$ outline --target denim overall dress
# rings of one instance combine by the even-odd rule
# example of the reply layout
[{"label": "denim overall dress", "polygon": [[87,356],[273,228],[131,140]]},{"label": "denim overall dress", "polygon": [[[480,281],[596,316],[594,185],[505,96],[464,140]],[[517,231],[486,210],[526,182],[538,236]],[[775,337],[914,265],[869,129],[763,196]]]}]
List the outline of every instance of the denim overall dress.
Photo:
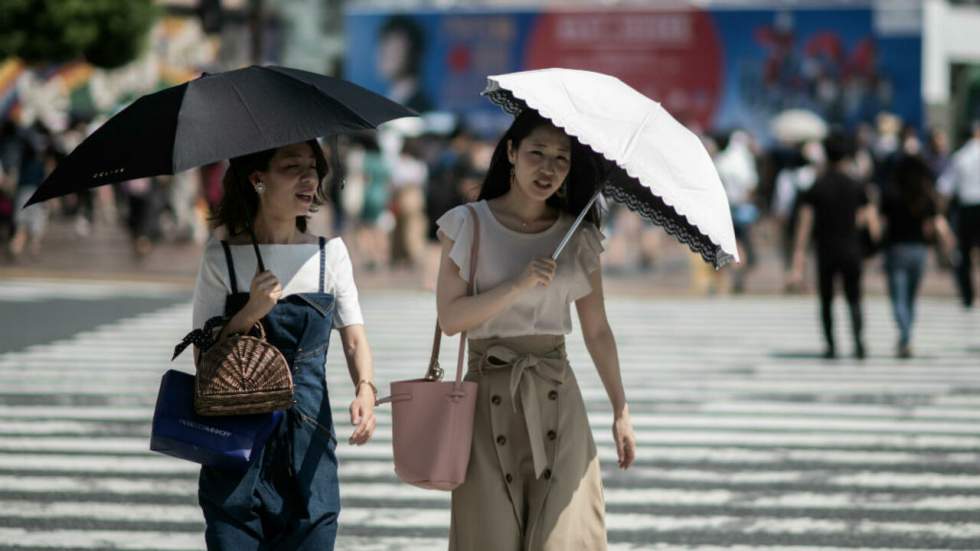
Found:
[{"label": "denim overall dress", "polygon": [[[336,441],[325,377],[325,363],[333,321],[335,296],[324,292],[325,239],[321,237],[319,244],[320,265],[319,292],[295,294],[282,298],[262,321],[269,342],[279,349],[290,366],[294,383],[294,405],[287,410],[279,426],[245,471],[202,467],[199,482],[199,500],[206,522],[207,549],[233,550],[302,549],[333,550],[340,506],[337,472]],[[250,294],[239,292],[231,252],[227,243],[223,241],[232,293],[226,300],[225,315],[231,317],[247,303]]]}]

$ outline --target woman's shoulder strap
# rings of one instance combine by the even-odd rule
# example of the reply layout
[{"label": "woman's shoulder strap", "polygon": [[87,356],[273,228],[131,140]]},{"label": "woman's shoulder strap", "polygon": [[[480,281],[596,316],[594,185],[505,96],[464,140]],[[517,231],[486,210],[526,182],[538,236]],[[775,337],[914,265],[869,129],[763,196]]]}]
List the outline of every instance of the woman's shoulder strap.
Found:
[{"label": "woman's shoulder strap", "polygon": [[224,252],[228,271],[231,290],[233,294],[238,293],[236,273],[234,267],[232,253],[228,241],[224,239],[220,241]]},{"label": "woman's shoulder strap", "polygon": [[319,246],[319,261],[320,265],[319,276],[319,292],[324,294],[325,286],[325,280],[326,258],[325,246],[327,241],[324,236],[319,236],[318,240]]}]

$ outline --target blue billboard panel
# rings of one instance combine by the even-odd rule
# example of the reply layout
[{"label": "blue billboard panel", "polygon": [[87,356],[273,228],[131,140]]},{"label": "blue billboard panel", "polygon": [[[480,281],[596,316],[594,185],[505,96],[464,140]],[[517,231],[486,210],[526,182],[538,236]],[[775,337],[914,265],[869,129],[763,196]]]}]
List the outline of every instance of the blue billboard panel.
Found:
[{"label": "blue billboard panel", "polygon": [[832,122],[848,125],[870,119],[881,110],[893,111],[915,126],[921,124],[921,33],[918,21],[883,24],[879,12],[868,7],[845,9],[730,10],[494,11],[459,10],[394,13],[351,11],[346,20],[348,40],[345,77],[421,111],[436,109],[462,113],[476,128],[491,128],[507,123],[498,110],[479,95],[489,75],[546,67],[564,67],[592,70],[616,76],[664,105],[676,117],[689,126],[708,129],[748,128],[765,140],[769,116],[786,108],[810,108]]}]

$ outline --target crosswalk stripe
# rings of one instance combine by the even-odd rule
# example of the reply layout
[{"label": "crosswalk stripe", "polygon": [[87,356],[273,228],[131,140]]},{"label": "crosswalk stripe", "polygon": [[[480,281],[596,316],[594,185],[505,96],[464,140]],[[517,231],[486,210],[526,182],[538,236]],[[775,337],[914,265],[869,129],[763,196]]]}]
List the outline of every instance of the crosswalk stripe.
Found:
[{"label": "crosswalk stripe", "polygon": [[0,537],[3,547],[11,549],[30,548],[66,549],[70,548],[175,551],[199,551],[205,547],[203,534],[185,534],[166,531],[161,532],[129,530],[67,530],[57,529],[37,531],[29,529],[0,527]]},{"label": "crosswalk stripe", "polygon": [[[763,431],[851,432],[871,432],[879,434],[957,434],[976,435],[976,422],[962,422],[951,420],[936,422],[921,421],[833,419],[826,418],[754,416],[736,414],[721,416],[674,413],[670,414],[638,416],[633,426],[641,431],[647,428],[654,430],[710,429],[719,430],[743,430],[747,428]],[[84,433],[101,431],[103,424],[99,422],[60,420],[5,420],[0,417],[0,434],[21,433],[30,434],[58,432],[75,432]],[[594,426],[611,426],[611,416],[593,416],[590,420]],[[334,410],[334,422],[342,422],[347,416],[346,410]]]},{"label": "crosswalk stripe", "polygon": [[[825,469],[842,464],[850,465],[859,464],[879,466],[943,466],[980,471],[980,452],[945,453],[941,459],[932,452],[913,452],[861,451],[817,449],[780,449],[733,447],[655,444],[650,441],[645,441],[637,446],[642,456],[652,457],[661,462],[697,462],[723,465],[732,463],[756,464],[762,467],[788,463],[823,464]],[[86,454],[147,454],[147,437],[102,437],[97,440],[87,437],[58,436],[45,438],[33,436],[0,437],[0,452],[30,454],[57,452],[77,457]],[[390,436],[379,430],[372,441],[383,446],[364,448],[356,456],[360,458],[389,458],[390,454],[386,447],[390,445]],[[599,438],[598,448],[602,457],[613,457],[611,437]],[[354,457],[342,449],[342,457]]]},{"label": "crosswalk stripe", "polygon": [[[665,482],[713,483],[730,485],[801,484],[809,486],[911,489],[947,489],[969,491],[980,491],[980,475],[875,471],[848,473],[828,473],[825,469],[745,470],[712,470],[688,468],[646,467],[637,465],[630,470],[629,477],[638,484]],[[0,454],[0,471],[11,471],[33,473],[50,471],[86,473],[106,473],[121,472],[172,476],[198,472],[198,466],[157,456],[134,457],[124,456],[62,456],[18,454]],[[361,460],[352,459],[349,453],[347,460],[340,458],[341,475],[356,476],[360,473],[370,473],[365,476],[393,475],[390,457],[381,453]],[[608,452],[599,456],[605,462],[613,462],[616,454]]]},{"label": "crosswalk stripe", "polygon": [[185,496],[194,495],[197,490],[197,480],[144,480],[125,478],[101,478],[58,476],[18,476],[0,475],[0,492],[18,492],[35,493],[48,492],[70,494],[117,494],[121,496],[136,494],[151,494],[155,496]]},{"label": "crosswalk stripe", "polygon": [[[655,487],[640,489],[609,488],[605,490],[606,503],[610,505],[648,505],[653,503],[668,504],[672,507],[713,506],[733,506],[762,510],[807,509],[920,511],[980,513],[980,495],[957,495],[909,498],[900,494],[883,492],[863,493],[845,492],[792,492],[773,497],[731,490],[709,490],[697,491]],[[49,493],[70,494],[79,498],[89,495],[112,495],[187,496],[196,493],[196,480],[133,480],[122,478],[85,479],[80,477],[50,476],[0,476],[0,493]],[[341,488],[344,499],[381,499],[387,502],[408,501],[414,504],[425,503],[429,506],[442,507],[449,504],[449,493],[426,491],[406,485],[393,486],[389,483],[368,483],[348,482]]]},{"label": "crosswalk stripe", "polygon": [[[4,546],[12,549],[29,548],[63,549],[68,547],[86,549],[104,549],[108,547],[113,549],[171,551],[199,550],[204,548],[204,535],[171,534],[160,532],[138,531],[57,530],[41,532],[34,532],[18,528],[0,528],[0,540],[5,542]],[[609,551],[827,551],[856,550],[853,547],[809,546],[753,546],[737,545],[733,546],[691,545],[611,543]],[[445,539],[396,537],[390,538],[341,537],[340,542],[350,543],[349,547],[338,547],[339,550],[354,549],[361,551],[431,551],[445,546]],[[926,548],[891,547],[888,551],[922,551]]]},{"label": "crosswalk stripe", "polygon": [[[698,404],[685,410],[718,416],[731,414],[796,418],[880,419],[893,419],[898,417],[923,421],[939,422],[945,420],[980,422],[980,410],[969,408],[916,406],[913,411],[901,406],[868,406],[848,404],[794,404],[782,402],[718,402],[706,404]],[[101,420],[106,421],[123,420],[148,422],[153,412],[153,407],[56,406],[33,406],[29,405],[13,406],[0,405],[0,419],[53,419],[76,420]],[[648,426],[653,424],[654,415],[638,413],[631,415],[634,426]],[[612,423],[612,416],[607,413],[589,413],[590,424],[597,425]],[[331,410],[334,416],[345,414],[347,409],[335,407]],[[382,418],[387,410],[380,408],[376,412]]]}]

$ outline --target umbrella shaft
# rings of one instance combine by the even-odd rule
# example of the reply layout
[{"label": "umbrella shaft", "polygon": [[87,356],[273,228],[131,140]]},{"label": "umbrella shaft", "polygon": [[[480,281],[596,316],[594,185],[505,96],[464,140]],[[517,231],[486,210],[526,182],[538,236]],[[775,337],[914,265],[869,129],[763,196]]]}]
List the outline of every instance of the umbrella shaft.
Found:
[{"label": "umbrella shaft", "polygon": [[574,222],[561,241],[552,255],[552,259],[556,260],[571,238],[601,193],[604,186],[600,186],[599,188],[579,214]]}]

